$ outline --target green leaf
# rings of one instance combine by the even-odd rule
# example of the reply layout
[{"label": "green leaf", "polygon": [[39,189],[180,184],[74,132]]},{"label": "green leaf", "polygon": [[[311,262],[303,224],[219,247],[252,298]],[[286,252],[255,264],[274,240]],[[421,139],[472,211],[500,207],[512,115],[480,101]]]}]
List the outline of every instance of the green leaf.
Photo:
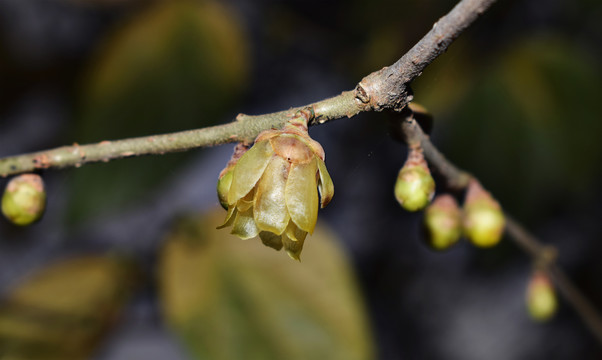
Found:
[{"label": "green leaf", "polygon": [[197,215],[181,220],[168,235],[160,260],[159,277],[163,313],[172,327],[198,359],[346,359],[371,359],[375,357],[371,334],[350,265],[333,234],[319,224],[314,235],[306,239],[303,263],[292,262],[287,256],[263,245],[259,239],[244,241],[214,228],[224,216],[222,211],[201,218]]},{"label": "green leaf", "polygon": [[[223,114],[229,110],[245,82],[249,61],[243,33],[230,13],[216,1],[165,1],[155,2],[116,29],[99,49],[84,79],[80,93],[81,99],[73,139],[83,143],[178,131],[212,125],[223,120]],[[185,154],[164,157],[140,158],[115,162],[101,166],[87,166],[75,172],[71,179],[70,218],[75,222],[115,207],[123,206],[143,196],[160,183],[188,158]]]},{"label": "green leaf", "polygon": [[90,355],[111,325],[131,292],[135,268],[129,264],[112,257],[87,256],[67,260],[45,267],[36,273],[9,293],[0,307],[0,346],[3,358],[20,359],[82,359]]},{"label": "green leaf", "polygon": [[[465,73],[465,80],[472,78],[462,101],[439,111],[435,118],[449,118],[449,126],[442,121],[434,130],[445,134],[446,143],[440,145],[443,152],[458,165],[473,172],[496,196],[508,211],[526,220],[538,216],[546,216],[546,212],[559,206],[566,207],[579,206],[588,200],[599,176],[599,167],[594,165],[602,162],[602,142],[598,141],[602,129],[602,109],[599,105],[599,95],[602,91],[601,75],[598,66],[578,44],[560,36],[532,36],[505,48],[486,67],[474,63],[479,57],[469,57],[465,62],[472,70]],[[435,81],[430,84],[423,84],[423,90],[439,87],[456,94],[456,88]],[[417,100],[422,101],[418,90]],[[452,61],[443,56],[442,61]]]}]

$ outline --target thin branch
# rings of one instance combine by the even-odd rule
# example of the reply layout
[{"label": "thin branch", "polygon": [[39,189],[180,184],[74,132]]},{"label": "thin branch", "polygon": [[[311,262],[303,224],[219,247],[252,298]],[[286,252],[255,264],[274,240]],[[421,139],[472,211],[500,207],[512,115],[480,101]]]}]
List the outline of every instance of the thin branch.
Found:
[{"label": "thin branch", "polygon": [[582,320],[596,338],[601,345],[602,343],[602,317],[593,305],[580,291],[571,281],[565,273],[555,262],[556,252],[555,248],[544,245],[529,233],[517,222],[508,216],[506,227],[507,234],[522,248],[534,258],[537,262],[539,258],[539,268],[546,272],[556,286],[559,291],[567,301],[576,311]]},{"label": "thin branch", "polygon": [[212,146],[229,142],[252,141],[260,131],[271,128],[281,128],[296,111],[302,108],[313,108],[315,116],[310,125],[321,124],[331,120],[354,116],[363,111],[388,109],[401,110],[412,98],[409,84],[420,75],[423,69],[447,49],[451,42],[494,2],[494,0],[462,0],[445,16],[438,21],[429,32],[396,63],[373,73],[364,78],[355,89],[316,103],[275,113],[255,116],[240,114],[234,122],[223,125],[168,134],[112,141],[103,141],[95,144],[66,146],[22,155],[0,158],[0,177],[33,171],[39,169],[77,167],[89,163],[112,160],[135,156],[184,151],[200,147]]},{"label": "thin branch", "polygon": [[414,79],[421,75],[422,71],[440,55],[444,53],[452,42],[476,19],[496,1],[494,0],[462,0],[448,14],[440,19],[426,35],[393,65],[384,68],[367,76],[359,83],[357,88],[359,92],[365,95],[361,98],[366,105],[375,110],[390,109],[398,111],[405,107],[412,98],[411,92],[408,86]]},{"label": "thin branch", "polygon": [[[236,121],[222,125],[173,133],[133,138],[82,145],[77,144],[26,154],[9,157],[0,158],[0,177],[33,171],[40,169],[76,167],[97,162],[107,162],[112,160],[144,155],[162,155],[166,153],[179,152],[199,148],[234,142],[252,142],[259,133],[266,129],[282,127],[286,122],[299,108],[292,109],[271,114],[252,116],[239,114]],[[361,111],[353,99],[354,95],[352,91],[347,91],[338,96],[315,103],[311,105],[319,115],[318,120],[322,122],[347,116],[351,117]]]},{"label": "thin branch", "polygon": [[[556,262],[557,250],[552,246],[544,244],[525,229],[515,220],[506,213],[506,234],[525,252],[532,258],[537,267],[546,272],[555,285],[559,292],[575,310],[584,323],[596,338],[602,345],[602,317],[593,305],[570,280]],[[437,171],[454,189],[463,189],[468,185],[471,175],[458,168],[443,156],[432,143],[411,114],[409,114],[398,124],[407,144],[414,144],[419,143],[423,148],[425,157],[428,161],[431,168]]]}]

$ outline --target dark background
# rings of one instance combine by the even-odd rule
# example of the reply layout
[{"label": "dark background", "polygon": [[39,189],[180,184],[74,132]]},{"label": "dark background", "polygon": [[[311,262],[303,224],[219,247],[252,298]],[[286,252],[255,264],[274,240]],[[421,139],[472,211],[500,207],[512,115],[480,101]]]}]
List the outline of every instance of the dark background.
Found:
[{"label": "dark background", "polygon": [[[434,22],[453,6],[454,1],[226,1],[217,13],[203,7],[195,18],[169,10],[174,2],[78,0],[0,0],[0,157],[78,142],[82,143],[188,129],[231,121],[237,113],[259,114],[306,104],[352,88],[363,76],[395,61],[429,30]],[[500,0],[456,41],[414,84],[415,99],[434,114],[433,141],[453,162],[477,176],[511,214],[545,242],[559,248],[559,263],[598,308],[602,308],[601,266],[602,212],[602,112],[600,108],[602,44],[602,3],[595,0],[566,1]],[[429,251],[419,240],[420,214],[408,214],[397,205],[391,191],[397,174],[405,159],[405,147],[388,137],[387,114],[366,114],[310,129],[311,136],[322,143],[336,190],[335,199],[320,215],[339,235],[354,267],[366,303],[380,359],[602,359],[602,350],[572,309],[561,299],[558,315],[548,324],[532,323],[524,309],[524,292],[532,267],[530,260],[507,238],[495,249],[479,250],[464,242],[444,254]],[[216,207],[214,188],[217,175],[228,159],[232,145],[180,154],[136,159],[44,173],[48,191],[48,211],[41,223],[19,230],[0,220],[0,290],[6,295],[31,272],[54,260],[81,253],[127,253],[152,275],[164,232],[175,214]],[[146,358],[184,358],[185,351],[162,323],[153,284],[143,281],[118,322],[94,353],[97,359]],[[195,30],[208,36],[194,38]]]}]

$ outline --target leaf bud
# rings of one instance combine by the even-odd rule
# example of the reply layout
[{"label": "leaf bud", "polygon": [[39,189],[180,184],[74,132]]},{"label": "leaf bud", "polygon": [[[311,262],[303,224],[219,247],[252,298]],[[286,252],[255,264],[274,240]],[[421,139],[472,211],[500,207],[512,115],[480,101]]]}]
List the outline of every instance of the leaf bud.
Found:
[{"label": "leaf bud", "polygon": [[482,187],[478,181],[473,179],[469,183],[464,204],[464,217],[463,222],[464,232],[467,238],[476,246],[485,248],[495,246],[501,239],[505,225],[505,220],[504,215],[498,202]]},{"label": "leaf bud", "polygon": [[531,277],[527,288],[526,297],[526,303],[528,312],[532,319],[542,322],[550,320],[556,313],[558,304],[554,288],[548,276],[543,271],[536,271]]},{"label": "leaf bud", "polygon": [[5,189],[2,199],[2,211],[5,217],[15,225],[24,226],[30,225],[41,218],[44,212],[46,203],[46,194],[42,178],[36,174],[22,174],[10,180]]},{"label": "leaf bud", "polygon": [[398,175],[394,190],[395,197],[401,206],[408,211],[417,211],[423,209],[430,202],[433,197],[435,188],[435,183],[428,168],[421,149],[412,148],[404,165]]},{"label": "leaf bud", "polygon": [[461,235],[462,229],[461,225],[462,221],[461,211],[455,198],[449,194],[445,194],[436,196],[432,204],[425,209],[423,226],[424,232],[424,239],[427,245],[434,250],[442,251],[447,249],[457,243]]}]

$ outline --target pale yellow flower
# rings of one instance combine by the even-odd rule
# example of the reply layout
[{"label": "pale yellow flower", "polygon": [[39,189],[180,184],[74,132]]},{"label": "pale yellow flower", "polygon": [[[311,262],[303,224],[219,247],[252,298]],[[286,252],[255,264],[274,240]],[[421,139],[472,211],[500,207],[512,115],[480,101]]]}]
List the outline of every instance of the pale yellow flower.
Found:
[{"label": "pale yellow flower", "polygon": [[324,162],[324,152],[320,144],[310,138],[306,130],[296,125],[287,125],[284,129],[263,131],[257,138],[254,145],[241,157],[233,168],[231,182],[225,198],[228,212],[225,222],[220,228],[232,226],[231,233],[243,239],[248,239],[259,236],[264,244],[278,250],[283,247],[292,258],[298,260],[307,234],[313,233],[316,223],[319,204],[322,208],[329,203],[334,193],[334,187]]}]

